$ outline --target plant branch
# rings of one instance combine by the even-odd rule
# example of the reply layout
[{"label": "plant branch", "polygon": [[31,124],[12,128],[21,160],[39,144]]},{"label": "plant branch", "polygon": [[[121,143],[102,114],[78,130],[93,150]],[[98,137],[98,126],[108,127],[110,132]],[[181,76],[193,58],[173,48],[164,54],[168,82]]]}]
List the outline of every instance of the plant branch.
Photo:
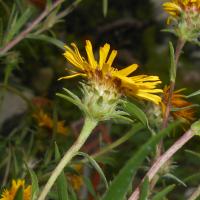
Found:
[{"label": "plant branch", "polygon": [[42,21],[45,17],[49,15],[49,13],[66,0],[59,0],[55,1],[50,7],[47,6],[41,14],[24,30],[17,36],[4,47],[0,49],[0,56],[4,55],[6,53],[27,36],[27,34],[28,34]]},{"label": "plant branch", "polygon": [[[177,151],[186,143],[195,135],[193,131],[191,129],[186,132],[167,150],[164,154],[157,158],[157,159],[151,167],[145,176],[142,181],[142,183],[147,176],[150,182],[151,181],[159,171],[162,167]],[[128,200],[138,200],[140,192],[139,187],[139,185],[132,194]]]},{"label": "plant branch", "polygon": [[56,167],[53,171],[50,177],[42,191],[38,199],[39,200],[44,200],[55,182],[58,177],[65,167],[78,152],[80,149],[82,147],[89,136],[94,128],[96,127],[97,123],[98,122],[91,119],[87,118],[85,119],[85,123],[81,132],[78,138],[68,151],[66,152],[64,156],[60,161]]}]

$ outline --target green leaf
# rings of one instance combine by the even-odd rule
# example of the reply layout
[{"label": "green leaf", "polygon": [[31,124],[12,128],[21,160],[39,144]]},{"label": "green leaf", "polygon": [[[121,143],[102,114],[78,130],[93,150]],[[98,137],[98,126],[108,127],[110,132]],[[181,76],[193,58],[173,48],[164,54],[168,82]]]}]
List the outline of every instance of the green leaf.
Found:
[{"label": "green leaf", "polygon": [[200,159],[200,153],[195,152],[190,150],[185,150],[186,152],[194,156],[195,156]]},{"label": "green leaf", "polygon": [[32,184],[31,189],[31,200],[36,200],[37,198],[37,196],[39,192],[39,188],[38,181],[37,177],[35,173],[31,168],[30,170],[28,166],[25,162],[26,167],[28,170],[31,177],[31,186]]},{"label": "green leaf", "polygon": [[126,112],[135,117],[141,122],[142,122],[142,124],[148,127],[148,120],[145,114],[139,107],[134,104],[130,102],[126,102],[123,104],[124,108],[125,112]]},{"label": "green leaf", "polygon": [[97,196],[93,186],[90,179],[87,177],[82,178],[84,179],[84,182],[88,190],[93,196],[94,198],[95,196],[95,200]]},{"label": "green leaf", "polygon": [[128,113],[133,116],[133,117],[138,119],[145,127],[147,127],[152,134],[153,135],[155,134],[153,129],[150,127],[148,119],[146,115],[143,110],[142,110],[137,106],[134,104],[130,102],[125,102],[123,105],[123,107],[124,111]]},{"label": "green leaf", "polygon": [[64,46],[65,44],[61,41],[55,38],[42,34],[41,35],[29,34],[26,38],[30,39],[34,39],[43,41],[48,42],[58,47],[63,50],[64,50]]},{"label": "green leaf", "polygon": [[108,183],[106,178],[103,172],[103,171],[98,164],[92,157],[87,154],[82,152],[78,152],[77,155],[80,155],[87,158],[91,164],[97,171],[104,182],[106,186],[107,190],[108,188]]},{"label": "green leaf", "polygon": [[156,144],[158,144],[160,140],[164,138],[169,132],[173,130],[173,128],[179,124],[179,122],[177,122],[170,125],[165,129],[160,132],[154,136],[153,136],[143,145],[140,148],[130,160],[128,160],[124,167],[120,170],[119,174],[115,177],[110,186],[106,194],[104,195],[103,200],[109,200],[124,199],[127,193],[127,189],[128,189],[136,172],[141,165],[141,164],[149,153],[154,149]]},{"label": "green leaf", "polygon": [[192,93],[191,94],[186,96],[186,98],[190,98],[195,96],[200,95],[200,90],[196,91]]},{"label": "green leaf", "polygon": [[17,191],[16,196],[15,194],[14,200],[23,200],[23,189],[21,185]]},{"label": "green leaf", "polygon": [[166,195],[174,189],[175,185],[173,185],[175,184],[171,185],[167,187],[161,191],[156,194],[152,199],[153,200],[163,200]]},{"label": "green leaf", "polygon": [[77,196],[73,188],[69,185],[69,199],[72,200],[78,200]]},{"label": "green leaf", "polygon": [[[58,199],[61,200],[68,200],[69,198],[68,199],[67,183],[66,178],[63,170],[57,179],[56,183],[58,195]],[[55,142],[55,157],[56,161],[59,161],[61,158],[59,150],[57,145]]]},{"label": "green leaf", "polygon": [[139,200],[147,200],[148,196],[149,188],[149,182],[148,177],[146,177],[140,188],[140,192],[141,190]]},{"label": "green leaf", "polygon": [[195,181],[199,182],[200,180],[200,172],[198,172],[196,173],[191,175],[185,178],[184,177],[184,182],[189,183],[187,182],[192,182],[193,183]]},{"label": "green leaf", "polygon": [[163,177],[168,178],[174,180],[179,183],[185,187],[186,187],[186,184],[184,182],[174,175],[170,173],[168,173],[163,176]]},{"label": "green leaf", "polygon": [[176,66],[175,62],[174,49],[172,42],[169,42],[170,57],[170,81],[175,82],[176,76]]},{"label": "green leaf", "polygon": [[12,40],[12,39],[20,30],[26,23],[30,18],[33,12],[32,7],[28,7],[25,11],[22,16],[18,18],[17,13],[15,13],[15,17],[12,19],[10,20],[12,20],[12,24],[6,36],[6,43],[11,40]]},{"label": "green leaf", "polygon": [[103,7],[103,12],[104,18],[107,14],[108,10],[108,0],[103,0],[103,5],[102,3]]},{"label": "green leaf", "polygon": [[180,111],[183,110],[192,108],[196,107],[200,107],[200,105],[196,104],[192,104],[192,105],[184,107],[178,108],[171,108],[171,111],[174,112]]}]

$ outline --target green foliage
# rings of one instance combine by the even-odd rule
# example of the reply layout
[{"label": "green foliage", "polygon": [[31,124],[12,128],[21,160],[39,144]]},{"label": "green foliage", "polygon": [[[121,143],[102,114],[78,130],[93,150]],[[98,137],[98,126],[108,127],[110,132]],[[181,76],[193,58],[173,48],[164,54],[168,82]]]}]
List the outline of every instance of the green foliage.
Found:
[{"label": "green foliage", "polygon": [[16,196],[15,194],[14,200],[23,200],[23,189],[21,186],[17,191]]},{"label": "green foliage", "polygon": [[26,166],[31,177],[31,198],[32,200],[36,200],[37,198],[37,194],[38,196],[39,190],[38,179],[34,171],[28,168],[28,166]]},{"label": "green foliage", "polygon": [[177,67],[175,61],[174,48],[172,42],[169,42],[170,57],[170,64],[171,62],[170,67],[170,81],[175,82],[176,78],[176,69]]},{"label": "green foliage", "polygon": [[169,186],[168,186],[164,189],[159,192],[154,196],[153,196],[152,200],[162,200],[165,199],[163,198],[167,196],[166,195],[172,191],[175,187],[175,185],[171,185]]},{"label": "green foliage", "polygon": [[139,200],[147,200],[149,191],[149,182],[148,178],[149,177],[145,178],[140,188],[140,192],[141,190]]},{"label": "green foliage", "polygon": [[78,152],[77,155],[79,155],[83,156],[88,159],[88,160],[91,164],[97,171],[101,177],[104,182],[107,189],[108,189],[108,185],[107,180],[104,174],[104,173],[98,164],[92,157],[87,154],[82,152]]},{"label": "green foliage", "polygon": [[120,171],[118,175],[115,177],[110,186],[108,190],[103,198],[103,200],[105,200],[124,199],[127,193],[127,190],[132,181],[133,177],[135,176],[136,172],[146,157],[159,141],[167,135],[177,124],[172,124],[174,125],[170,125],[170,126],[151,138],[150,140],[140,147],[140,148],[134,155],[124,166]]},{"label": "green foliage", "polygon": [[[61,200],[67,200],[69,199],[68,194],[67,187],[68,189],[67,184],[67,183],[64,171],[62,171],[62,172],[58,178],[56,182],[57,189],[58,193],[58,199]],[[61,159],[60,153],[58,147],[56,143],[55,146],[55,158],[57,162]]]}]

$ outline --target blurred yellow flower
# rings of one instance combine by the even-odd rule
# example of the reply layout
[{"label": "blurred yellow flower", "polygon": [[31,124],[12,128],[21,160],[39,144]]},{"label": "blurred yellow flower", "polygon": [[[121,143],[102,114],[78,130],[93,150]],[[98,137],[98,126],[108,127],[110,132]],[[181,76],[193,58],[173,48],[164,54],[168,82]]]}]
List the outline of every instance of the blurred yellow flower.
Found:
[{"label": "blurred yellow flower", "polygon": [[80,173],[82,173],[83,169],[83,165],[81,164],[77,164],[73,166],[74,170],[75,170],[80,174],[73,174],[69,175],[69,180],[73,188],[77,191],[81,190],[80,189],[83,185],[84,184],[83,179]]},{"label": "blurred yellow flower", "polygon": [[[190,106],[194,105],[186,100],[186,96],[180,93],[185,89],[179,89],[181,90],[174,91],[174,92],[171,99],[171,103],[172,109],[179,109],[176,111],[172,111],[171,113],[173,117],[177,119],[181,119],[188,123],[193,121],[195,120],[194,113],[195,115],[195,111],[193,107]],[[165,113],[166,109],[167,102],[169,97],[169,86],[165,86],[163,92],[164,90],[163,97],[162,101],[161,103],[163,115]]]},{"label": "blurred yellow flower", "polygon": [[110,45],[106,43],[103,47],[100,47],[99,52],[99,59],[98,63],[95,59],[91,42],[88,40],[86,40],[86,45],[85,47],[87,55],[87,60],[81,56],[77,47],[74,43],[71,44],[72,48],[65,46],[66,50],[64,55],[69,62],[71,64],[75,67],[75,71],[71,71],[74,73],[68,76],[62,77],[59,79],[67,79],[79,76],[87,77],[91,85],[95,85],[98,90],[99,91],[107,89],[107,91],[113,91],[114,93],[122,95],[125,94],[139,98],[151,101],[157,104],[161,101],[161,97],[156,94],[162,93],[162,89],[157,89],[156,86],[161,83],[161,82],[158,76],[139,75],[135,76],[128,76],[138,68],[138,64],[133,64],[123,69],[119,70],[113,67],[112,68],[113,62],[117,54],[117,50],[112,50],[109,56],[108,55],[110,51]]},{"label": "blurred yellow flower", "polygon": [[30,185],[26,187],[25,186],[25,180],[19,179],[18,180],[14,180],[12,181],[12,185],[10,189],[5,189],[2,194],[0,200],[14,200],[15,198],[15,196],[20,188],[24,189],[23,190],[23,200],[31,200],[31,185]]},{"label": "blurred yellow flower", "polygon": [[[54,123],[53,119],[41,109],[33,115],[34,117],[37,121],[39,126],[42,127],[47,128],[51,130],[53,129]],[[57,124],[57,133],[59,133],[63,135],[66,135],[67,133],[67,129],[64,124],[64,121],[58,121]]]},{"label": "blurred yellow flower", "polygon": [[[167,2],[163,4],[163,7],[166,12],[173,17],[177,18],[178,16],[179,18],[182,12],[189,13],[200,13],[200,0],[171,0],[171,2]],[[168,20],[168,24],[170,21],[170,17]]]}]

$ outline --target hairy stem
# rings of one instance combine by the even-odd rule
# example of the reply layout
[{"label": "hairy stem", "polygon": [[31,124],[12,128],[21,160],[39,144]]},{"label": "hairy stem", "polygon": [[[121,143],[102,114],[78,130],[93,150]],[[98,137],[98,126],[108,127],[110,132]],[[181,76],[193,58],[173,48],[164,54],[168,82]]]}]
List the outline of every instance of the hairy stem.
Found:
[{"label": "hairy stem", "polygon": [[38,199],[39,200],[44,200],[58,177],[62,171],[65,167],[77,153],[84,144],[87,139],[91,133],[94,128],[96,127],[97,123],[97,121],[87,118],[85,119],[85,123],[81,132],[78,138],[68,151],[66,152],[64,156],[60,161],[56,167],[53,171],[50,177],[42,191]]},{"label": "hairy stem", "polygon": [[[191,129],[186,132],[167,150],[164,154],[157,158],[157,159],[151,167],[145,176],[142,181],[144,181],[144,180],[147,176],[150,182],[151,181],[162,167],[181,147],[191,139],[194,135],[193,131]],[[139,185],[134,192],[132,194],[129,199],[130,200],[138,200],[140,192],[139,187]]]}]

